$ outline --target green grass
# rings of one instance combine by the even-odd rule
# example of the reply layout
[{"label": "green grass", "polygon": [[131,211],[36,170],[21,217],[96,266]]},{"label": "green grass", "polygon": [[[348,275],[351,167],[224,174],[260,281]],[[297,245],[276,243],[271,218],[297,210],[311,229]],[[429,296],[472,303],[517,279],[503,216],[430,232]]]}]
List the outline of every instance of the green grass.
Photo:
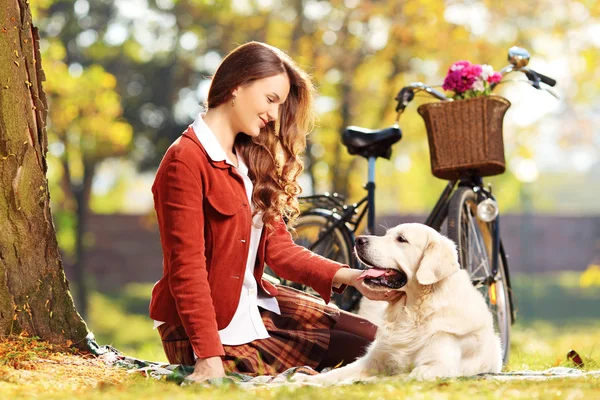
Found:
[{"label": "green grass", "polygon": [[585,288],[582,284],[581,274],[572,272],[564,272],[559,274],[547,274],[517,275],[512,278],[512,285],[516,299],[519,321],[526,324],[536,321],[543,321],[562,326],[580,323],[586,323],[590,321],[600,320],[600,283]]},{"label": "green grass", "polygon": [[[190,386],[180,387],[173,383],[156,381],[135,374],[120,383],[104,382],[94,389],[84,388],[78,390],[57,388],[44,390],[43,398],[52,399],[78,398],[106,400],[111,399],[272,399],[390,399],[403,398],[426,399],[463,399],[471,397],[480,399],[567,399],[580,399],[597,398],[600,391],[600,378],[575,378],[546,381],[519,381],[503,382],[479,379],[461,379],[426,382],[405,381],[400,378],[384,378],[376,383],[360,384],[327,388],[301,387],[259,388],[248,390],[233,386],[213,387]],[[556,366],[574,366],[565,356],[572,348],[579,353],[585,363],[585,370],[600,370],[600,286],[580,288],[579,274],[565,273],[552,276],[513,276],[513,285],[519,308],[518,322],[513,326],[510,362],[504,370],[542,370]],[[92,298],[88,322],[100,344],[111,344],[129,355],[149,360],[165,361],[158,335],[146,313],[151,285],[132,285],[117,294],[108,296],[95,293]],[[2,386],[3,381],[10,381],[0,373],[0,398],[37,398],[40,393],[32,394],[32,384],[35,393],[35,382],[13,382],[17,386]]]},{"label": "green grass", "polygon": [[566,326],[557,326],[544,322],[538,322],[527,325],[517,324],[512,329],[511,351],[510,360],[504,371],[541,370],[556,366],[574,367],[573,363],[567,359],[567,354],[571,349],[578,352],[585,364],[585,370],[600,370],[600,321],[591,322],[583,324]]},{"label": "green grass", "polygon": [[[224,400],[247,399],[278,400],[288,399],[303,400],[364,399],[461,399],[591,399],[595,399],[600,388],[600,381],[596,378],[568,379],[552,381],[533,382],[529,381],[507,382],[500,382],[481,380],[443,380],[435,382],[403,382],[396,379],[386,378],[377,383],[349,385],[325,388],[309,387],[299,387],[262,388],[247,390],[232,386],[213,388],[207,388],[190,386],[182,387],[167,383],[147,381],[140,379],[133,380],[126,385],[113,386],[81,393],[77,398],[83,398],[87,400],[126,399],[199,399]],[[49,399],[65,399],[64,392],[43,397]]]}]

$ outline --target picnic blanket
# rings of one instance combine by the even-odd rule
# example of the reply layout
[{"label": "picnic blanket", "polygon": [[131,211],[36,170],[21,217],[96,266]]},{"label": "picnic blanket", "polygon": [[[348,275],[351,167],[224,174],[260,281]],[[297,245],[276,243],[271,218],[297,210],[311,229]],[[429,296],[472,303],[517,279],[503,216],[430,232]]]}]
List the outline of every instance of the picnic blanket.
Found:
[{"label": "picnic blanket", "polygon": [[[131,373],[141,373],[150,378],[159,379],[164,379],[183,385],[192,384],[185,378],[193,372],[193,367],[146,361],[127,356],[111,346],[99,346],[92,340],[89,344],[93,353],[110,366],[127,368]],[[228,373],[227,378],[212,379],[207,381],[207,385],[215,385],[234,384],[238,386],[248,388],[270,386],[298,386],[307,385],[307,383],[294,382],[289,379],[296,373],[310,374],[312,375],[320,373],[307,366],[291,368],[276,376],[260,376],[254,377],[237,373]],[[561,367],[555,367],[540,371],[515,371],[496,373],[486,373],[473,376],[474,379],[486,379],[503,381],[518,380],[547,380],[559,378],[577,378],[589,376],[600,378],[600,370],[586,371],[577,368]],[[373,382],[380,378],[373,377],[362,382]]]}]

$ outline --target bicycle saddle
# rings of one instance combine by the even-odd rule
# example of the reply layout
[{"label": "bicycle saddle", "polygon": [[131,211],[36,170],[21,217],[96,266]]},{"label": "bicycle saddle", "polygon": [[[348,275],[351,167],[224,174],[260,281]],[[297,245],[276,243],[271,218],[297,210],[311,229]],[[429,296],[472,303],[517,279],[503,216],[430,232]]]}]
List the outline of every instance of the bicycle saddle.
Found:
[{"label": "bicycle saddle", "polygon": [[352,126],[348,127],[343,131],[342,138],[342,142],[347,148],[350,154],[362,156],[366,158],[373,157],[382,157],[388,159],[391,157],[391,146],[400,140],[402,136],[401,129],[396,125],[391,127],[379,130],[373,130]]}]

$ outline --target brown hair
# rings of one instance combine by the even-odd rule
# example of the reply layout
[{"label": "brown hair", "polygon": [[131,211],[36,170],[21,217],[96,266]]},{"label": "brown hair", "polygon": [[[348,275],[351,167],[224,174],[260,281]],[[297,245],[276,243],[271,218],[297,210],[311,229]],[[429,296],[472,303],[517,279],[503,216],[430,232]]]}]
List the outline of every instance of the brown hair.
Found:
[{"label": "brown hair", "polygon": [[290,57],[277,48],[258,42],[250,42],[236,48],[225,57],[213,76],[207,100],[207,108],[214,108],[231,100],[233,89],[248,84],[255,80],[286,73],[290,82],[290,91],[286,100],[280,107],[277,121],[269,122],[257,138],[241,134],[236,137],[235,146],[248,166],[250,179],[255,183],[252,200],[257,212],[263,211],[263,222],[271,228],[282,216],[290,222],[300,213],[296,196],[302,192],[297,179],[303,168],[301,153],[306,149],[306,136],[313,127],[314,117],[312,105],[315,89],[308,74],[299,68]]}]

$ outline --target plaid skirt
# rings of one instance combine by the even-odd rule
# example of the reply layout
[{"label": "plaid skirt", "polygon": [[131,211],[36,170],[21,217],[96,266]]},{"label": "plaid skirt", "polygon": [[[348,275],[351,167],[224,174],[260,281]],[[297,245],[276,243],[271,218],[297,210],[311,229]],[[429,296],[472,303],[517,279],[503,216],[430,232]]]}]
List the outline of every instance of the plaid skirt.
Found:
[{"label": "plaid skirt", "polygon": [[[340,310],[323,304],[322,300],[295,289],[278,285],[277,300],[281,311],[281,315],[259,308],[261,316],[270,338],[260,339],[241,345],[224,345],[223,365],[226,372],[236,372],[252,376],[261,375],[276,375],[292,367],[303,366],[317,367],[322,360],[329,346],[330,330],[337,322]],[[183,326],[163,324],[158,327],[166,356],[171,364],[195,365],[193,350]]]}]

